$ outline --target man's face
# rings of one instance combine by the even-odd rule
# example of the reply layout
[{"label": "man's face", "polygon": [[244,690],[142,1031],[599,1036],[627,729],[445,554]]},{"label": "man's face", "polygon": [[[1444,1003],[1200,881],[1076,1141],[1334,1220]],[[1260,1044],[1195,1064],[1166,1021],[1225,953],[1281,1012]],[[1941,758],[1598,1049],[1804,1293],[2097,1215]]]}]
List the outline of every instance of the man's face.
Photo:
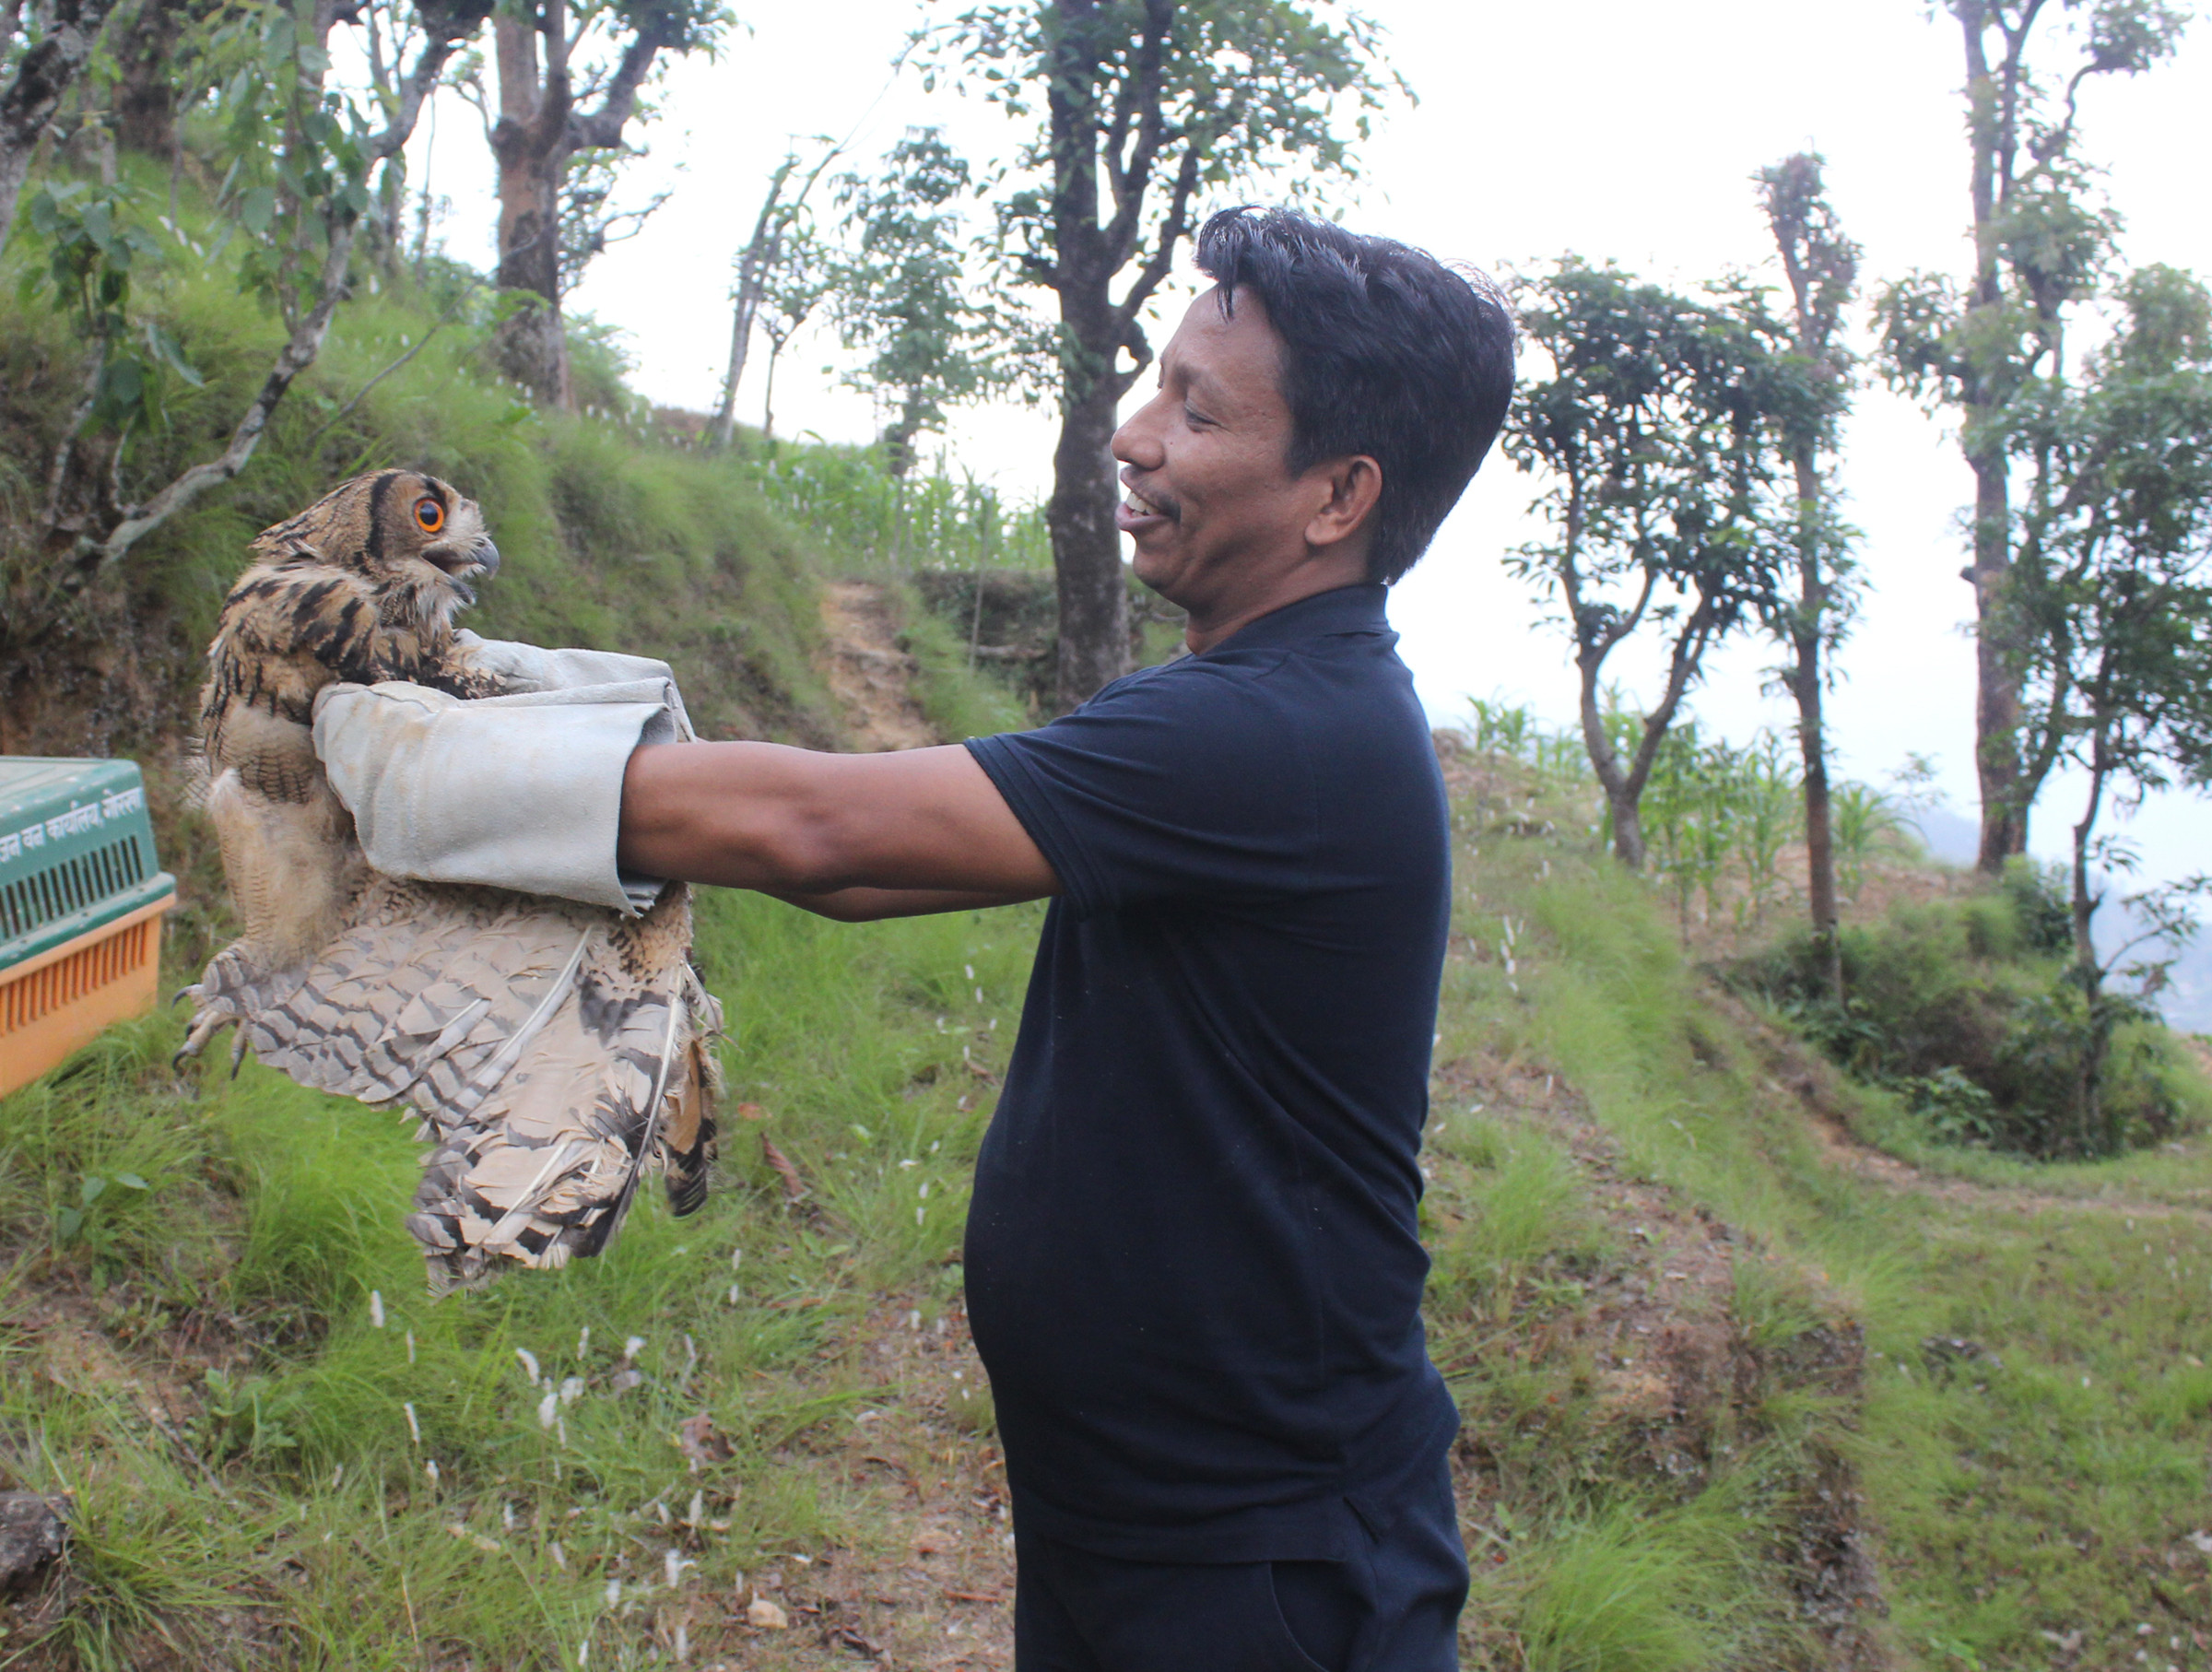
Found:
[{"label": "man's face", "polygon": [[1330,493],[1324,473],[1293,477],[1286,469],[1293,421],[1279,383],[1280,343],[1257,296],[1241,291],[1232,315],[1223,316],[1217,289],[1194,300],[1159,361],[1159,385],[1156,395],[1121,427],[1112,444],[1128,496],[1116,509],[1116,526],[1135,541],[1135,573],[1148,586],[1197,615],[1218,610],[1244,589],[1293,569],[1308,556],[1307,530]]}]

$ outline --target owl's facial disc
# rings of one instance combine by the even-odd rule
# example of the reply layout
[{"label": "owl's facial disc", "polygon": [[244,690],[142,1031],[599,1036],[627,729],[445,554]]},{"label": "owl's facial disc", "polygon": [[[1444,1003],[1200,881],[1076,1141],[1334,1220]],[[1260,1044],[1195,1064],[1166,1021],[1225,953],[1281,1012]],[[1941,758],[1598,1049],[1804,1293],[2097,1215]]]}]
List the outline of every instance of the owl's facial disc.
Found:
[{"label": "owl's facial disc", "polygon": [[496,573],[501,559],[489,536],[478,505],[446,489],[449,499],[427,492],[413,504],[409,512],[421,535],[434,536],[417,554],[446,577],[446,586],[465,605],[475,603],[475,592],[465,582]]}]

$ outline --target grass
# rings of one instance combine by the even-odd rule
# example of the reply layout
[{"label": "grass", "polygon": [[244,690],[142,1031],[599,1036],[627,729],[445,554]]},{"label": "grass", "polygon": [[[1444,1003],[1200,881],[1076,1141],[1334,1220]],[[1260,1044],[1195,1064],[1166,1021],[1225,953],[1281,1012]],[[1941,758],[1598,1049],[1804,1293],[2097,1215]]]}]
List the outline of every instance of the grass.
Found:
[{"label": "grass", "polygon": [[[1030,912],[833,927],[760,898],[717,893],[701,901],[699,953],[732,1013],[732,1099],[762,1117],[731,1119],[724,1150],[731,1183],[693,1219],[640,1211],[609,1256],[455,1301],[424,1300],[418,1256],[398,1223],[416,1165],[408,1130],[391,1117],[305,1092],[255,1066],[173,1084],[165,1066],[178,1026],[166,1015],[112,1032],[63,1073],[0,1103],[7,1167],[14,1363],[38,1359],[44,1375],[9,1375],[0,1403],[9,1467],[27,1486],[76,1494],[77,1600],[64,1628],[76,1665],[138,1666],[164,1633],[189,1648],[247,1599],[287,1665],[420,1665],[416,1645],[465,1645],[489,1665],[554,1664],[595,1631],[608,1644],[651,1633],[650,1591],[670,1547],[696,1564],[688,1584],[725,1585],[764,1553],[862,1537],[851,1507],[791,1467],[790,1455],[872,1390],[840,1369],[836,1342],[877,1296],[897,1290],[933,1309],[957,1291],[960,1221],[980,1126],[977,1066],[1000,1065],[1035,923]],[[104,1346],[77,1374],[58,1368],[76,1339],[168,1345],[196,1336],[207,1345],[169,1370],[171,1413],[159,1427],[139,1415],[117,1350]],[[99,1199],[76,1239],[57,1244],[52,1206],[97,1170],[137,1170],[150,1188]],[[815,1211],[794,1219],[758,1157],[767,1133],[815,1187]],[[703,1411],[734,1451],[694,1474],[671,1435]]]},{"label": "grass", "polygon": [[[0,1103],[0,1234],[13,1255],[0,1327],[0,1454],[18,1484],[75,1494],[74,1595],[31,1664],[119,1667],[195,1663],[220,1643],[251,1665],[575,1666],[668,1664],[675,1623],[789,1552],[885,1549],[885,1501],[824,1463],[862,1419],[903,1396],[869,1354],[887,1297],[924,1325],[956,1307],[967,1182],[1034,944],[1035,909],[848,928],[748,895],[701,900],[699,952],[733,1019],[724,1184],[702,1215],[680,1223],[648,1207],[608,1257],[433,1304],[400,1222],[415,1148],[398,1121],[303,1092],[257,1067],[172,1078],[169,1015],[113,1030],[58,1075]],[[1460,880],[1429,1143],[1430,1336],[1466,1418],[1459,1471],[1476,1581],[1464,1652],[1469,1667],[1618,1672],[1836,1666],[1846,1636],[1916,1667],[2204,1666],[2203,1460],[2212,1438],[2212,1375],[2200,1361],[2212,1238],[2199,1217],[2134,1218],[2117,1202],[2202,1176],[2198,1149],[2022,1172],[2051,1190],[2029,1198],[1994,1175],[1947,1196],[1888,1188],[1837,1166],[1774,1079],[1774,1042],[1682,964],[1665,901],[1592,853],[1560,789],[1503,836],[1477,785],[1460,800]],[[1852,1537],[1877,1541],[1888,1619],[1819,1600]],[[963,1395],[947,1431],[959,1447],[988,1450],[988,1397]],[[765,1135],[811,1191],[797,1211],[761,1157]],[[721,1440],[693,1469],[680,1425],[703,1415]],[[1877,1100],[1832,1078],[1827,1091],[1873,1121]]]}]

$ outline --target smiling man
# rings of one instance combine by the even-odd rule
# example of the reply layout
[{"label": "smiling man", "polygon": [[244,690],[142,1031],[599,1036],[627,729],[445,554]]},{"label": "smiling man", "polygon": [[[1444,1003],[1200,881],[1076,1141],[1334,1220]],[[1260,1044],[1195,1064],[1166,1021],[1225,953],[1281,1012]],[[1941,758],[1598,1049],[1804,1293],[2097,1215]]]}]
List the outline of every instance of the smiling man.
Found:
[{"label": "smiling man", "polygon": [[[1492,443],[1511,396],[1512,329],[1497,295],[1411,249],[1287,213],[1230,210],[1204,227],[1197,261],[1217,285],[1194,303],[1160,359],[1159,391],[1116,434],[1136,576],[1188,612],[1187,656],[1112,683],[1077,712],[1038,730],[886,756],[833,756],[753,743],[650,745],[585,759],[517,824],[575,828],[617,901],[625,874],[757,889],[851,921],[1053,898],[1003,1093],[980,1154],[965,1255],[971,1318],[994,1391],[1014,1508],[1019,1672],[1438,1672],[1452,1666],[1466,1574],[1445,1459],[1457,1418],[1421,1336],[1417,1161],[1449,902],[1446,804],[1427,727],[1384,615],[1385,588],[1416,561]],[[461,795],[360,687],[319,710],[317,737],[342,800],[370,807],[380,777]],[[571,810],[606,800],[580,781],[620,779],[619,830]],[[408,855],[416,875],[447,875],[434,856]],[[441,809],[426,802],[411,829],[435,829]]]}]

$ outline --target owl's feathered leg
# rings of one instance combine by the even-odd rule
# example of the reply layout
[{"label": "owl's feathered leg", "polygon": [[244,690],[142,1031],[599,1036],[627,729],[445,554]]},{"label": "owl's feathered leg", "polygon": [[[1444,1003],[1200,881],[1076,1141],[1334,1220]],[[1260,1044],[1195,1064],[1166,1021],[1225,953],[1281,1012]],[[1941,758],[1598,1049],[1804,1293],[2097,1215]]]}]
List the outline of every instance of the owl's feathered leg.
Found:
[{"label": "owl's feathered leg", "polygon": [[[364,875],[346,812],[318,777],[302,799],[275,799],[245,783],[234,769],[218,774],[206,795],[206,808],[216,827],[227,877],[246,933],[211,959],[199,982],[185,990],[195,1010],[180,1058],[197,1056],[216,1031],[278,1005],[298,987],[313,958],[335,934]],[[234,1066],[247,1042],[242,1029],[234,1049]]]}]

